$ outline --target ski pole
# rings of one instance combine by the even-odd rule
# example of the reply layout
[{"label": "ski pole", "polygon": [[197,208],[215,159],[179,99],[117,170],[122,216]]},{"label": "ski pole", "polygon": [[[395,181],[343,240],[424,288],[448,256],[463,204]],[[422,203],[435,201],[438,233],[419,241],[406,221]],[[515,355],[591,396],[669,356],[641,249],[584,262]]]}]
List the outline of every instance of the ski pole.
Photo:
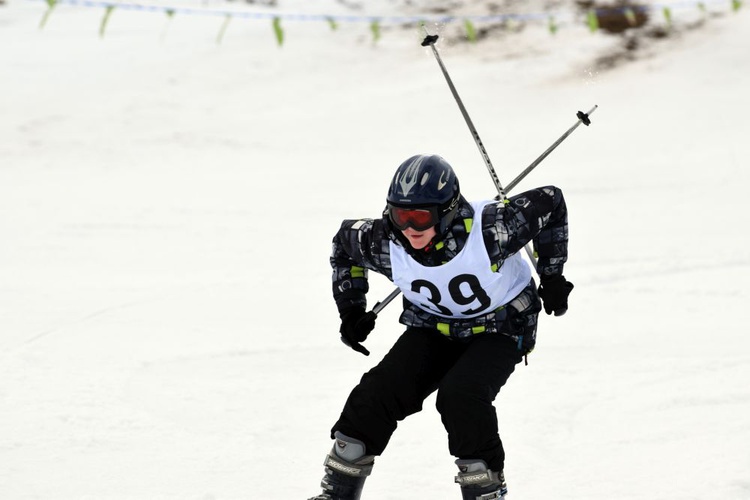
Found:
[{"label": "ski pole", "polygon": [[387,297],[380,301],[376,303],[372,310],[376,315],[380,313],[381,310],[385,308],[388,304],[398,296],[401,292],[400,288],[397,288],[391,292]]},{"label": "ski pole", "polygon": [[[589,117],[598,107],[596,104],[587,114],[580,111],[577,112],[578,121],[572,126],[556,141],[525,169],[512,181],[508,185],[507,189],[508,193],[514,187],[534,169],[582,123],[587,126],[591,124]],[[528,243],[524,248],[530,260],[536,269],[537,259]]]},{"label": "ski pole", "polygon": [[435,42],[439,39],[439,35],[430,35],[423,24],[423,28],[427,36],[420,45],[425,46],[430,46],[450,89],[478,147],[498,192],[501,201],[506,198],[506,191],[510,191],[516,185],[524,178],[555,149],[582,123],[587,126],[590,125],[589,117],[597,108],[596,104],[587,114],[580,111],[576,115],[578,119],[576,123],[572,126],[504,189],[503,188],[476,129],[459,95],[435,46]]},{"label": "ski pole", "polygon": [[533,162],[525,169],[507,186],[506,190],[509,191],[514,187],[535,168],[555,149],[582,123],[587,126],[591,124],[589,117],[599,107],[596,105],[591,108],[587,114],[580,111],[577,112],[578,121],[572,126]]},{"label": "ski pole", "polygon": [[[502,186],[476,129],[464,105],[436,48],[435,43],[439,37],[438,35],[430,35],[423,23],[422,27],[426,35],[421,45],[425,47],[429,45],[436,59],[445,78],[451,92],[462,114],[473,137],[498,192],[498,200],[504,202],[507,198],[506,191]],[[532,250],[528,244],[524,247],[531,262],[536,270],[537,261]],[[534,165],[524,176],[533,169]],[[545,154],[549,154],[550,151]]]},{"label": "ski pole", "polygon": [[429,45],[438,63],[453,96],[476,144],[493,181],[498,192],[502,200],[506,199],[505,191],[500,182],[486,150],[472,121],[461,99],[435,46],[435,42],[439,39],[438,35],[429,35],[426,28],[423,23],[422,27],[427,35],[421,44],[424,48]]},{"label": "ski pole", "polygon": [[[421,45],[425,47],[429,45],[436,59],[445,78],[451,92],[462,114],[473,137],[498,192],[498,200],[504,202],[507,198],[506,191],[502,186],[476,129],[463,103],[435,46],[435,42],[439,39],[439,35],[430,35],[423,23],[422,28],[424,29],[426,36]],[[536,269],[537,261],[529,245],[526,245],[525,250],[534,268]],[[533,166],[529,171],[533,170]]]}]

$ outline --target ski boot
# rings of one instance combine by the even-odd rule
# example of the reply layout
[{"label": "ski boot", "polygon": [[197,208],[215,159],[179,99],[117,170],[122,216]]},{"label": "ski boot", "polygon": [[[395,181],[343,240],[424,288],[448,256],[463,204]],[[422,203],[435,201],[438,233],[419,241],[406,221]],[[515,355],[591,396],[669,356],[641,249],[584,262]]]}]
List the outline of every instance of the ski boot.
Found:
[{"label": "ski boot", "polygon": [[365,445],[361,441],[347,436],[339,432],[335,433],[336,440],[332,450],[326,457],[324,463],[325,475],[320,483],[324,491],[319,495],[308,500],[359,500],[361,495],[365,480],[371,473],[374,462],[374,456],[365,454]]},{"label": "ski boot", "polygon": [[466,460],[460,459],[455,462],[459,468],[459,472],[454,481],[460,485],[463,500],[506,500],[507,488],[504,477],[503,472],[496,472],[488,470],[486,462],[479,460]]}]

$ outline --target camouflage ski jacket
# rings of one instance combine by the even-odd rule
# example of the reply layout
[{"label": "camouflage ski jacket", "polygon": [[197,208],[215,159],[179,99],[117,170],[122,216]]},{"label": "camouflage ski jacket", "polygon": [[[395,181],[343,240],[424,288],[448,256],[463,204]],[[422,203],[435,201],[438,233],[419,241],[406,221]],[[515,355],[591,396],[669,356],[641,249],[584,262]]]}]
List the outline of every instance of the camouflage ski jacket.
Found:
[{"label": "camouflage ski jacket", "polygon": [[[411,248],[399,231],[392,227],[386,215],[378,219],[344,220],[333,240],[333,248],[330,262],[333,268],[333,295],[340,312],[353,307],[366,307],[366,294],[368,290],[368,271],[374,271],[392,280],[389,242],[393,241],[405,248],[411,257],[424,266],[438,266],[454,257],[465,245],[474,214],[471,205],[462,197],[457,213],[449,230],[436,241],[421,250]],[[504,204],[497,202],[488,205],[483,209],[481,229],[492,267],[498,269],[508,257],[522,250],[531,241],[538,258],[537,272],[541,275],[561,275],[567,258],[568,227],[566,206],[561,190],[552,185],[531,190],[512,197]],[[533,348],[535,340],[536,319],[541,306],[533,278],[528,286],[512,301],[488,314],[466,319],[448,319],[429,313],[404,299],[404,308],[399,321],[408,326],[438,329],[442,333],[458,339],[469,338],[476,334],[497,332],[511,336],[519,342],[519,348],[527,352]]]}]

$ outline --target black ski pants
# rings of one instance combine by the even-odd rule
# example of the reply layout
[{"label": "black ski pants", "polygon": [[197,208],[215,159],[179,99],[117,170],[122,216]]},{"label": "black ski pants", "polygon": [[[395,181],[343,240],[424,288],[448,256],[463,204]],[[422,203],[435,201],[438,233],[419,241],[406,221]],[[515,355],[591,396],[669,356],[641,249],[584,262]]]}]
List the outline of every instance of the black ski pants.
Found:
[{"label": "black ski pants", "polygon": [[498,431],[498,424],[493,400],[523,357],[514,340],[502,334],[480,334],[466,342],[451,339],[434,330],[409,327],[380,363],[364,375],[347,400],[341,415],[331,432],[337,431],[365,442],[368,454],[379,455],[384,451],[399,421],[421,410],[423,401],[437,389],[436,405],[448,435],[450,453],[460,459],[483,459],[493,471],[503,471],[505,455]]}]

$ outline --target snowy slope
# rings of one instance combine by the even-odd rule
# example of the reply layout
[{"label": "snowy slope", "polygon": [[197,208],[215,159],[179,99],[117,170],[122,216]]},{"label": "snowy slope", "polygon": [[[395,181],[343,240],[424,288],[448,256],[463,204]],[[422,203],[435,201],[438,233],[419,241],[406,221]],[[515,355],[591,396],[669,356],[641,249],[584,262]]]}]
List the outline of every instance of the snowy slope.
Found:
[{"label": "snowy slope", "polygon": [[[468,198],[492,196],[492,184],[434,60],[415,29],[388,28],[374,45],[365,24],[344,24],[334,33],[324,23],[286,22],[286,44],[278,49],[268,21],[233,20],[220,46],[214,42],[223,19],[205,16],[166,17],[149,12],[115,11],[101,40],[97,33],[103,10],[60,4],[40,32],[43,3],[12,0],[0,9],[0,429],[0,499],[205,500],[307,498],[317,491],[331,428],[352,385],[384,354],[400,332],[395,303],[381,313],[365,359],[338,342],[338,319],[330,296],[329,243],[342,218],[379,215],[392,170],[417,151],[440,153],[456,167]],[[538,348],[502,390],[497,402],[508,458],[506,474],[513,499],[747,499],[750,495],[750,345],[745,318],[750,265],[746,196],[750,98],[749,13],[745,10],[709,19],[702,28],[651,43],[640,59],[606,72],[591,62],[617,42],[581,28],[561,30],[553,39],[542,25],[473,46],[446,41],[440,51],[502,180],[508,182],[575,121],[575,112],[599,105],[590,128],[581,127],[518,188],[554,183],[565,189],[571,216],[571,257],[565,275],[576,284],[568,316],[542,319]],[[412,495],[438,500],[458,498],[453,464],[432,396],[421,413],[403,422],[369,480],[364,499],[399,500]],[[384,298],[393,289],[383,278],[372,276],[371,302]],[[338,2],[317,2],[300,8],[340,9]]]}]

